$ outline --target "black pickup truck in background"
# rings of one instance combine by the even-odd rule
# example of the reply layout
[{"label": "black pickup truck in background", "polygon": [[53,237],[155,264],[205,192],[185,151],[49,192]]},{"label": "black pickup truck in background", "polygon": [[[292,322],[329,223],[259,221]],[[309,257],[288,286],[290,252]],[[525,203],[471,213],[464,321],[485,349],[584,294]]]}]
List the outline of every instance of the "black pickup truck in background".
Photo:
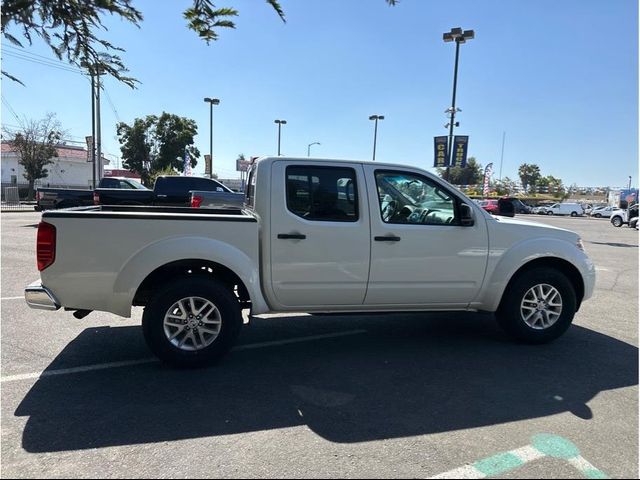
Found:
[{"label": "black pickup truck in background", "polygon": [[93,200],[95,205],[137,205],[189,207],[191,202],[191,191],[200,191],[233,193],[232,190],[216,180],[199,177],[185,176],[160,176],[156,180],[153,190],[135,190],[115,188],[99,188],[94,191]]},{"label": "black pickup truck in background", "polygon": [[[89,206],[94,205],[94,190],[90,189],[39,188],[36,190],[36,199],[37,203],[34,209],[38,211],[84,206]],[[140,183],[132,179],[121,177],[103,177],[99,183],[99,188],[103,188],[129,190],[149,190]]]}]

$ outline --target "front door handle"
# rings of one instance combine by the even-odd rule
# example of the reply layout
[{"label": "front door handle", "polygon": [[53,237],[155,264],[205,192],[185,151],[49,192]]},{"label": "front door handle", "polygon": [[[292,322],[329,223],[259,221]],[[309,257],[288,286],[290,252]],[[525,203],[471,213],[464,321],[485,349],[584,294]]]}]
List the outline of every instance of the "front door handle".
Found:
[{"label": "front door handle", "polygon": [[157,198],[167,198],[167,195],[161,194],[156,195]]},{"label": "front door handle", "polygon": [[306,239],[306,235],[302,234],[278,234],[277,237],[279,239],[295,239],[299,240]]},{"label": "front door handle", "polygon": [[401,240],[401,238],[397,236],[377,236],[373,238],[376,241],[388,241],[397,242]]}]

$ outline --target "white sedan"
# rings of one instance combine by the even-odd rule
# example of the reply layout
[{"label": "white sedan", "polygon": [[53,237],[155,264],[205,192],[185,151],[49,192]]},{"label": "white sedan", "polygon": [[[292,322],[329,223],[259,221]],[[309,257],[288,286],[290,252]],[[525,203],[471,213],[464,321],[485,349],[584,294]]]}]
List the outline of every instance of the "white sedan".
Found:
[{"label": "white sedan", "polygon": [[590,214],[591,217],[600,218],[610,218],[612,214],[612,213],[615,209],[616,208],[611,206],[608,206],[604,207],[598,207],[593,209]]}]

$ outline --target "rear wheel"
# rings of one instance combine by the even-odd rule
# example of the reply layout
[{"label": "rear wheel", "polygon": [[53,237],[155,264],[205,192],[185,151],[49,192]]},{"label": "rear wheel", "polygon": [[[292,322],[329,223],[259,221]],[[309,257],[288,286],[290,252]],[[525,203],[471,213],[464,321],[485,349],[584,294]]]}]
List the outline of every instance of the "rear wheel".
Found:
[{"label": "rear wheel", "polygon": [[621,227],[623,223],[622,218],[618,216],[616,216],[611,219],[611,223],[616,227]]},{"label": "rear wheel", "polygon": [[521,273],[510,284],[504,295],[496,316],[499,324],[509,335],[522,342],[536,344],[549,342],[561,336],[571,325],[576,309],[576,294],[573,286],[567,277],[561,272],[555,269],[547,267],[539,267]]},{"label": "rear wheel", "polygon": [[600,218],[603,216],[599,213],[597,213],[593,215],[595,218]]},{"label": "rear wheel", "polygon": [[547,211],[547,215],[553,215],[553,212],[551,211]]},{"label": "rear wheel", "polygon": [[240,305],[234,294],[218,281],[204,277],[185,277],[171,283],[160,289],[145,307],[142,323],[145,340],[153,353],[166,363],[181,367],[201,367],[213,364],[231,349],[242,327],[242,319]]},{"label": "rear wheel", "polygon": [[573,211],[571,213],[571,217],[576,217],[578,215],[577,212]]}]

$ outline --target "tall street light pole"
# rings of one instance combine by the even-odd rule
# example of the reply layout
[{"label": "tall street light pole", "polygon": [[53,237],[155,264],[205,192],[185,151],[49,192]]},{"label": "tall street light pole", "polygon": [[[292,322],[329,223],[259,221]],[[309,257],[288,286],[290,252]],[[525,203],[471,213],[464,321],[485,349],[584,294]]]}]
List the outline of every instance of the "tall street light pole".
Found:
[{"label": "tall street light pole", "polygon": [[210,160],[211,164],[210,167],[209,178],[213,177],[213,105],[219,105],[220,101],[219,99],[206,97],[203,101],[210,104]]},{"label": "tall street light pole", "polygon": [[277,124],[278,124],[278,156],[282,155],[281,154],[280,152],[281,138],[281,126],[286,124],[288,122],[285,120],[281,120],[277,119],[273,122]]},{"label": "tall street light pole", "polygon": [[321,145],[321,143],[319,142],[314,142],[309,144],[308,145],[308,157],[310,157],[310,147],[314,145]]},{"label": "tall street light pole", "polygon": [[453,160],[453,127],[460,125],[455,123],[455,115],[458,110],[456,108],[456,98],[457,82],[460,45],[467,42],[466,41],[474,38],[475,34],[473,30],[466,30],[464,31],[460,28],[452,28],[450,32],[443,34],[443,39],[446,43],[455,41],[456,46],[453,87],[452,104],[448,111],[450,115],[449,132],[448,146],[449,160],[446,169],[446,180],[449,180],[450,167]]},{"label": "tall street light pole", "polygon": [[377,136],[378,120],[384,120],[385,117],[382,115],[371,115],[368,120],[374,120],[375,122],[374,133],[373,154],[373,161],[375,161],[376,151]]}]

